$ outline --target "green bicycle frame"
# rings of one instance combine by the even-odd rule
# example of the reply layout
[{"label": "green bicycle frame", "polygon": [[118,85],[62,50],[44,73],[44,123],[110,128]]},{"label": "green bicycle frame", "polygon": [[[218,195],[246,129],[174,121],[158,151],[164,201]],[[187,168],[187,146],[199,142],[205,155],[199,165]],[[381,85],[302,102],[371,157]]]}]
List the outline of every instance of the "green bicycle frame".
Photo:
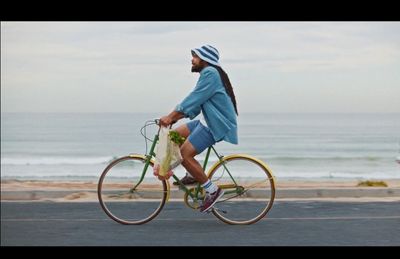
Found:
[{"label": "green bicycle frame", "polygon": [[[158,140],[159,140],[159,136],[160,128],[153,140],[150,150],[146,156],[145,164],[140,178],[138,182],[130,191],[134,191],[140,184],[143,180],[145,176],[149,166],[151,159],[156,155],[154,151]],[[175,174],[171,175],[174,179],[179,185],[181,189],[187,193],[193,199],[198,199],[198,196],[201,189],[201,185],[199,182],[197,185],[196,190],[194,194],[185,186]],[[211,151],[212,150],[218,158],[219,162],[223,160],[223,156],[218,153],[213,146],[210,146],[207,150],[207,151],[204,162],[202,167],[204,171],[206,170],[206,166],[207,166]],[[234,183],[235,186],[238,186],[235,180],[232,176],[225,164],[224,162],[222,165]],[[237,192],[237,190],[233,190],[235,191],[229,191],[225,193],[230,193]]]},{"label": "green bicycle frame", "polygon": [[[201,184],[199,183],[198,183],[194,194],[181,182],[179,178],[174,175],[171,176],[178,182],[178,183],[181,189],[182,189],[193,199],[198,199],[201,188]],[[210,146],[207,150],[207,151],[204,162],[202,167],[204,172],[206,169],[207,165],[210,155],[212,149],[214,153],[217,156],[219,161],[222,162],[223,160],[223,155],[221,155],[217,152],[213,146]],[[231,191],[227,191],[225,192],[226,194],[233,193],[237,193],[240,191],[235,188],[238,186],[235,180],[232,176],[229,170],[224,162],[222,164],[224,168],[229,175],[233,182],[234,182],[235,190]]]},{"label": "green bicycle frame", "polygon": [[145,164],[140,178],[138,182],[131,190],[132,191],[133,191],[137,188],[136,187],[140,185],[140,184],[143,180],[145,176],[151,160],[155,155],[155,151],[154,153],[155,147],[159,138],[159,136],[160,128],[159,130],[155,136],[149,152],[148,153],[145,157],[146,157]]}]

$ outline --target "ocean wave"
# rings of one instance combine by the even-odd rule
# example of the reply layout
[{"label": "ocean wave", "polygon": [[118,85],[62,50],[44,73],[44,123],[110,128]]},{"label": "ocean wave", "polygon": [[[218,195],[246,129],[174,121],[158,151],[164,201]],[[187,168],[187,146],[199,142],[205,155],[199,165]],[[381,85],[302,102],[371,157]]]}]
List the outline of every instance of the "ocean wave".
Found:
[{"label": "ocean wave", "polygon": [[263,159],[268,160],[289,161],[309,160],[340,161],[357,160],[370,161],[391,160],[396,161],[396,157],[385,156],[264,156],[260,158]]},{"label": "ocean wave", "polygon": [[274,175],[278,178],[299,178],[310,179],[314,178],[327,179],[400,179],[400,175],[398,171],[386,171],[382,172],[376,171],[369,171],[365,172],[349,171],[328,170],[326,171],[313,171],[315,172],[309,171],[273,171]]},{"label": "ocean wave", "polygon": [[37,157],[15,158],[1,158],[1,164],[4,165],[86,165],[105,164],[110,163],[116,157],[110,157],[103,156],[101,157]]},{"label": "ocean wave", "polygon": [[[98,157],[22,157],[18,158],[10,157],[1,157],[1,165],[84,165],[107,164],[117,158],[117,156],[100,156]],[[396,161],[396,157],[361,156],[331,156],[333,157],[325,156],[267,156],[263,155],[259,156],[255,155],[253,156],[266,162],[271,161],[281,162],[285,162],[318,161],[329,161],[334,162],[349,161],[353,161],[357,160],[373,162],[378,161]],[[218,159],[212,155],[208,160],[210,164],[217,162]],[[202,165],[204,161],[204,158],[205,157],[201,156],[196,158]]]}]

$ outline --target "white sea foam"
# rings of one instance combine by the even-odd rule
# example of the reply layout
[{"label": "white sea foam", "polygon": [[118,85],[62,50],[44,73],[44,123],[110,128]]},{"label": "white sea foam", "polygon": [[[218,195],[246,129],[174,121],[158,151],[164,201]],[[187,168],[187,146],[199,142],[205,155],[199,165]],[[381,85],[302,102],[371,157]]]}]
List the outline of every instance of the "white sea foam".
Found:
[{"label": "white sea foam", "polygon": [[[235,153],[246,153],[262,160],[269,165],[276,177],[289,178],[371,178],[376,179],[400,178],[400,164],[395,160],[400,158],[400,114],[242,114],[238,118],[239,146],[220,142],[215,147],[221,155],[229,155]],[[158,114],[113,113],[83,114],[34,114],[24,113],[14,114],[2,113],[1,120],[1,178],[28,178],[55,177],[72,179],[89,177],[98,178],[104,169],[113,159],[133,153],[145,153],[145,142],[139,131],[146,120],[159,117]],[[158,128],[153,125],[147,129],[147,138],[152,139]],[[212,153],[208,164],[208,168],[218,160]],[[204,160],[205,152],[196,157],[202,165]],[[178,176],[184,175],[185,171],[181,166],[176,172]],[[252,173],[241,169],[245,177],[254,177]],[[147,151],[152,143],[148,142]],[[188,122],[184,120],[178,123]]]},{"label": "white sea foam", "polygon": [[103,157],[31,157],[11,158],[7,157],[1,158],[1,164],[4,165],[86,165],[105,164],[110,162],[114,157]]}]

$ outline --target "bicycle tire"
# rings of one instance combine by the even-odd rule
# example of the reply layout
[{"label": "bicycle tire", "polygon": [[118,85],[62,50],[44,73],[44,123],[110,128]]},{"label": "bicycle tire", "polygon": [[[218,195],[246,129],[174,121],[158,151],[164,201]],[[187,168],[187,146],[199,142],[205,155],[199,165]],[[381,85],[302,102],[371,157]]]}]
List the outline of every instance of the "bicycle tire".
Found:
[{"label": "bicycle tire", "polygon": [[[136,185],[139,180],[143,170],[146,158],[141,155],[129,155],[117,159],[113,161],[105,168],[100,177],[98,184],[98,198],[101,206],[104,211],[110,218],[119,223],[129,225],[138,225],[146,223],[152,220],[160,213],[164,206],[168,195],[169,189],[165,180],[161,181],[155,178],[152,173],[143,179],[139,186],[135,190],[131,189]],[[150,161],[148,171],[155,165]]]},{"label": "bicycle tire", "polygon": [[[258,159],[248,155],[242,154],[225,156],[224,158],[213,165],[210,169],[208,174],[208,178],[219,186],[224,189],[225,193],[212,209],[212,213],[219,219],[227,224],[238,225],[247,225],[255,223],[264,218],[272,207],[275,197],[275,181],[272,172],[265,163]],[[235,180],[235,182],[227,175],[226,167]],[[251,176],[246,175],[245,170],[251,171]],[[231,194],[226,193],[231,192]]]}]

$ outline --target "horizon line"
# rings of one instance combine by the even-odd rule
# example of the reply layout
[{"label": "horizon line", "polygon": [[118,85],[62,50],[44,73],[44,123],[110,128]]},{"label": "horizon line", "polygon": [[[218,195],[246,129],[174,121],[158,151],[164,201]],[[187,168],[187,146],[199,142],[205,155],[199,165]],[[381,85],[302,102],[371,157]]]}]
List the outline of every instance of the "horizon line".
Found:
[{"label": "horizon line", "polygon": [[[5,112],[1,111],[0,114],[24,114],[22,113],[29,114],[98,114],[102,114],[106,113],[115,114],[117,113],[122,114],[149,114],[166,113],[164,112],[150,112],[120,111],[84,111],[80,112],[72,111],[67,111],[63,112],[59,111],[51,111],[47,112],[37,111],[7,111]],[[276,112],[270,111],[272,112],[266,112],[257,111],[253,112],[241,112],[238,116],[245,114],[399,114],[400,111],[396,112],[393,111],[389,112],[338,112],[327,111],[325,112]]]}]

